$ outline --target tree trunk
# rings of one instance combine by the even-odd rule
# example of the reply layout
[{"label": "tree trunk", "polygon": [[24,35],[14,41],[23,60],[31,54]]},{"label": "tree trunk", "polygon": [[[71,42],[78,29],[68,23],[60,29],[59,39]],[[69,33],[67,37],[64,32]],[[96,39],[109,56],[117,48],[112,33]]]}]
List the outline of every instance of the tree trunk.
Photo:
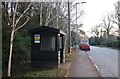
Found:
[{"label": "tree trunk", "polygon": [[14,28],[12,28],[10,41],[10,50],[9,55],[8,68],[8,77],[12,76],[11,75],[11,61],[12,55],[13,45],[14,33]]}]

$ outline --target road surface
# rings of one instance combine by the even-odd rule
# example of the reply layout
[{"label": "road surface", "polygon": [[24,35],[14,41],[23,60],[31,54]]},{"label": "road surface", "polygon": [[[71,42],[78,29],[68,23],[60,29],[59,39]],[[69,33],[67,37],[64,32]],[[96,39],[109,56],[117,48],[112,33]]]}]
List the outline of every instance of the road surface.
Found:
[{"label": "road surface", "polygon": [[90,57],[95,65],[97,65],[98,69],[99,69],[102,76],[105,77],[118,77],[118,50],[105,47],[99,47],[91,46],[91,50],[90,51],[86,51],[86,52]]}]

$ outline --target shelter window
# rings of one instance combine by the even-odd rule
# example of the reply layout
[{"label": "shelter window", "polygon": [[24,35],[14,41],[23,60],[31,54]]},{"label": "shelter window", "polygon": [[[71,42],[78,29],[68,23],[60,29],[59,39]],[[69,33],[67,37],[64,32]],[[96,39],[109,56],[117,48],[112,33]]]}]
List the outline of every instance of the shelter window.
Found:
[{"label": "shelter window", "polygon": [[41,39],[41,51],[55,51],[55,37],[50,37],[42,36]]}]

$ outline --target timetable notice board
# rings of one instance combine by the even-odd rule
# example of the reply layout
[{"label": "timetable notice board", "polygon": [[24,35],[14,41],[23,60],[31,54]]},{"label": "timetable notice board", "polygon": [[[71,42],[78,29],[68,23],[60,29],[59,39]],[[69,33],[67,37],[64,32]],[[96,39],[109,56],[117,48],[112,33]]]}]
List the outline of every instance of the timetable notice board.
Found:
[{"label": "timetable notice board", "polygon": [[40,34],[35,34],[34,37],[34,43],[40,43]]}]

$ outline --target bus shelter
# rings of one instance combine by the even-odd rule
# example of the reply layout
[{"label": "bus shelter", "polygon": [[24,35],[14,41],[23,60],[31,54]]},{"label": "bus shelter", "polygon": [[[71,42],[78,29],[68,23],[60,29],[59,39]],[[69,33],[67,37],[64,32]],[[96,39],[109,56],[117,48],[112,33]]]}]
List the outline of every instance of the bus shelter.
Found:
[{"label": "bus shelter", "polygon": [[66,34],[62,31],[58,29],[53,28],[45,26],[40,26],[40,27],[29,30],[29,31],[31,35],[31,66],[34,67],[59,67],[60,63],[66,62],[65,61],[65,57],[64,44],[65,36]]}]

